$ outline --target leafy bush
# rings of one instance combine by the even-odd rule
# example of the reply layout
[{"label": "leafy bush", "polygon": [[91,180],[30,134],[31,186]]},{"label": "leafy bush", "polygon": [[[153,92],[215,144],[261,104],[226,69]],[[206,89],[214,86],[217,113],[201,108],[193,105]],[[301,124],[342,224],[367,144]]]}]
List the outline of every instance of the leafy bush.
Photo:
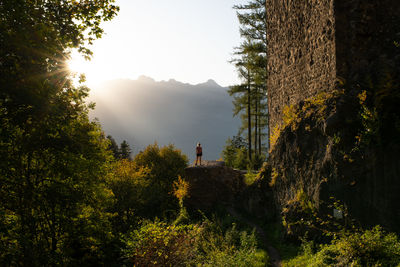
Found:
[{"label": "leafy bush", "polygon": [[232,167],[242,170],[248,169],[247,168],[249,164],[248,157],[248,153],[247,149],[243,148],[238,148],[240,149],[237,149],[235,158]]},{"label": "leafy bush", "polygon": [[200,232],[201,236],[197,244],[198,255],[196,261],[199,266],[266,266],[268,259],[267,252],[257,249],[257,243],[254,231],[250,235],[245,231],[238,231],[235,224],[224,233],[216,224],[207,220],[203,225],[203,230]]},{"label": "leafy bush", "polygon": [[125,238],[126,247],[125,252],[125,256],[132,262],[134,266],[184,266],[195,258],[196,252],[194,244],[197,234],[200,230],[198,226],[188,225],[180,226],[168,225],[164,222],[144,222],[140,229],[132,232]]},{"label": "leafy bush", "polygon": [[386,234],[381,227],[377,226],[370,230],[360,233],[356,233],[343,237],[339,240],[335,240],[331,246],[327,246],[322,249],[318,256],[323,258],[323,262],[329,264],[342,265],[369,266],[395,266],[400,264],[400,243],[396,235],[392,233]]},{"label": "leafy bush", "polygon": [[200,225],[168,225],[162,222],[144,222],[140,229],[132,232],[124,238],[126,246],[124,254],[127,260],[137,266],[244,266],[265,266],[268,261],[268,256],[265,251],[257,250],[257,244],[254,232],[250,235],[245,231],[237,231],[235,224],[224,233],[216,224],[207,220]]},{"label": "leafy bush", "polygon": [[106,181],[114,196],[115,196],[115,200],[112,206],[111,211],[117,215],[113,218],[114,224],[114,229],[118,232],[126,232],[132,224],[138,221],[138,217],[144,214],[149,200],[148,191],[151,180],[150,171],[147,167],[139,167],[133,162],[127,159],[123,159],[112,164],[111,170],[107,176]]},{"label": "leafy bush", "polygon": [[344,235],[342,238],[334,240],[330,245],[321,246],[321,250],[316,253],[313,253],[313,243],[307,243],[304,245],[303,254],[288,262],[286,266],[398,266],[400,263],[400,243],[397,236],[392,233],[386,234],[379,225],[372,229],[364,232],[358,232]]},{"label": "leafy bush", "polygon": [[258,173],[255,173],[251,171],[248,171],[244,176],[244,181],[246,185],[250,185],[254,183],[254,182],[258,180]]},{"label": "leafy bush", "polygon": [[235,136],[232,138],[228,138],[226,142],[226,144],[222,153],[223,160],[224,160],[226,165],[233,168],[242,169],[246,169],[249,163],[247,154],[248,154],[247,144],[241,136]]},{"label": "leafy bush", "polygon": [[[183,175],[188,163],[188,158],[172,145],[165,146],[160,148],[156,143],[149,146],[135,157],[133,161],[137,168],[148,168],[151,179],[146,196],[148,199],[147,205],[144,217],[151,219],[157,216],[167,217],[169,218],[175,216],[179,208],[177,199],[173,195],[173,183],[178,180],[178,177]],[[168,212],[171,213],[168,217]]]}]

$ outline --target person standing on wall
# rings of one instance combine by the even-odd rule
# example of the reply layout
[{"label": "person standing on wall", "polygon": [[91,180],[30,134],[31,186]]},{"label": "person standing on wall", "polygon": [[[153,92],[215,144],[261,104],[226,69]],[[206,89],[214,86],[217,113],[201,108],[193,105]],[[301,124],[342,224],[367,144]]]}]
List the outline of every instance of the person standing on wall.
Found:
[{"label": "person standing on wall", "polygon": [[202,149],[201,144],[199,143],[197,143],[196,150],[196,160],[195,165],[196,167],[199,160],[199,165],[201,165]]}]

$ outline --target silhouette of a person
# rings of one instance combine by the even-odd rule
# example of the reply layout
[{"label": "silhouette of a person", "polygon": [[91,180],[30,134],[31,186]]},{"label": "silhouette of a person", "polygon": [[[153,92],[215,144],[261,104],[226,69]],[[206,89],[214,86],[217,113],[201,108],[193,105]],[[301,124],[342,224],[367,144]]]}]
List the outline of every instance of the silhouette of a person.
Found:
[{"label": "silhouette of a person", "polygon": [[201,145],[199,142],[196,147],[196,160],[195,165],[196,167],[199,160],[199,165],[201,165],[202,149]]}]

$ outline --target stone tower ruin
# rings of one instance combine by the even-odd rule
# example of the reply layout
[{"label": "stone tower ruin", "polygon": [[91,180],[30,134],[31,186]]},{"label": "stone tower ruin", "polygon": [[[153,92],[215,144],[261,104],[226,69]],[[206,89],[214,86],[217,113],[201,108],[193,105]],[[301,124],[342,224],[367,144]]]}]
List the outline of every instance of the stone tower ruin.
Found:
[{"label": "stone tower ruin", "polygon": [[271,131],[282,123],[282,111],[285,106],[296,104],[305,99],[314,96],[319,92],[333,90],[338,76],[347,83],[351,83],[359,81],[377,73],[383,62],[387,63],[394,59],[387,58],[384,51],[393,46],[393,41],[399,33],[396,21],[399,15],[400,5],[400,0],[266,0],[268,45],[268,78],[267,82],[268,88],[270,123]]}]

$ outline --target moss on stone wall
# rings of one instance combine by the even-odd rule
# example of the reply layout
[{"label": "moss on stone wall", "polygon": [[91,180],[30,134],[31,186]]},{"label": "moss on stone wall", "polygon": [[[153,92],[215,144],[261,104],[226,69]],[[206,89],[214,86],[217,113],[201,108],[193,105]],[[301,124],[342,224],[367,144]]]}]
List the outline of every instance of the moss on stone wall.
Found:
[{"label": "moss on stone wall", "polygon": [[[353,94],[345,93],[349,91],[344,89],[320,93],[289,108],[291,115],[282,123],[283,127],[271,152],[269,161],[260,176],[267,180],[273,192],[275,205],[278,211],[282,216],[288,234],[298,237],[307,233],[311,236],[321,236],[325,230],[335,231],[335,227],[326,225],[334,211],[333,203],[339,200],[346,208],[347,217],[335,225],[347,225],[354,219],[362,225],[367,226],[381,224],[393,231],[400,231],[400,218],[392,214],[400,214],[399,204],[400,198],[397,192],[400,185],[400,162],[398,153],[400,146],[400,142],[394,139],[384,145],[370,141],[361,146],[359,138],[367,133],[375,132],[374,140],[378,140],[382,132],[372,127],[379,127],[379,123],[371,125],[365,122],[365,110],[375,108],[366,106],[367,100],[364,91],[353,90]],[[397,121],[392,128],[393,136],[400,134],[400,130],[396,128]],[[391,110],[390,105],[384,108]],[[383,110],[378,114],[386,114]],[[384,120],[376,116],[379,121]]]}]

